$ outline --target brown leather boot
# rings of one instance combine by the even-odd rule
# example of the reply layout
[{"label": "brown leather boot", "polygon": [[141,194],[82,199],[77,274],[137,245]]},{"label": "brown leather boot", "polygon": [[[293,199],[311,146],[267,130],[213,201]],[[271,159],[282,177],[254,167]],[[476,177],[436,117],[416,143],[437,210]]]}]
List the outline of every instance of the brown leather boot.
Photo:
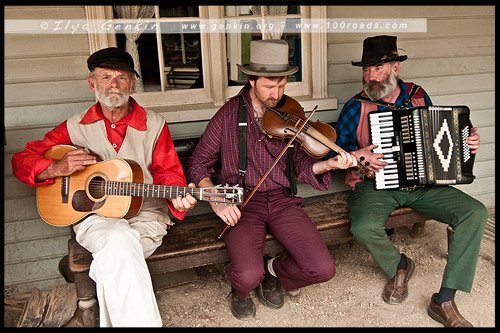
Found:
[{"label": "brown leather boot", "polygon": [[408,293],[408,282],[410,278],[413,273],[415,266],[413,261],[404,254],[402,255],[405,256],[407,263],[406,269],[398,269],[394,277],[388,281],[385,287],[382,295],[385,302],[389,304],[399,304],[403,302],[407,297]]},{"label": "brown leather boot", "polygon": [[450,301],[444,302],[440,305],[438,305],[433,301],[436,293],[432,295],[430,304],[427,311],[430,317],[442,324],[446,327],[473,327],[473,325],[469,322],[460,314],[456,305],[455,301]]}]

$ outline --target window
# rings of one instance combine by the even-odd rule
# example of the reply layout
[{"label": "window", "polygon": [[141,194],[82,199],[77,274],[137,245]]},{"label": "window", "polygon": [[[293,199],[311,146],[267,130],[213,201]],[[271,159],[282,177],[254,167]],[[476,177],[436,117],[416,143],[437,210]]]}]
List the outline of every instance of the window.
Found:
[{"label": "window", "polygon": [[[256,39],[281,38],[290,44],[290,61],[298,65],[300,70],[289,78],[289,82],[286,87],[286,94],[293,96],[309,96],[308,98],[326,98],[326,33],[304,33],[289,29],[290,23],[306,18],[321,18],[326,16],[326,7],[322,6],[161,6],[86,6],[87,19],[108,20],[112,19],[117,33],[89,33],[91,52],[110,46],[117,46],[127,50],[136,58],[140,68],[141,83],[133,96],[142,105],[164,114],[169,122],[185,122],[210,119],[214,112],[230,97],[237,93],[247,78],[239,71],[237,64],[249,63],[249,42]],[[127,34],[126,27],[134,24],[139,20],[145,21],[143,32],[136,34]],[[244,28],[238,30],[228,29],[227,23],[232,23]],[[265,29],[272,24],[282,29]],[[225,24],[222,29],[218,28],[221,24]],[[247,31],[244,27],[251,27]]]},{"label": "window", "polygon": [[[158,91],[163,92],[175,89],[186,89],[203,88],[201,56],[201,42],[200,33],[185,33],[181,27],[187,22],[179,22],[179,17],[183,20],[190,19],[199,19],[198,6],[165,6],[113,6],[115,28],[120,24],[121,29],[116,29],[117,46],[130,52],[134,52],[134,48],[127,44],[137,43],[137,56],[140,61],[141,79],[141,86],[138,92],[153,92]],[[129,8],[141,7],[146,17],[153,14],[154,21],[146,26],[142,33],[127,30],[127,24],[126,20],[132,16],[137,16],[137,12],[132,14]]]}]

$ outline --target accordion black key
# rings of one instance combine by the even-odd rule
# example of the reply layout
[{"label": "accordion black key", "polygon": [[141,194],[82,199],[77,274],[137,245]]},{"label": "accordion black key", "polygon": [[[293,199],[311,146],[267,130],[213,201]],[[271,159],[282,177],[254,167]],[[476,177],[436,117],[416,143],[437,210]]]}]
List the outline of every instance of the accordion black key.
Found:
[{"label": "accordion black key", "polygon": [[466,106],[428,106],[405,109],[382,111],[376,111],[369,113],[369,120],[370,136],[372,143],[379,146],[373,152],[385,154],[383,160],[389,164],[375,175],[375,189],[409,189],[420,186],[431,185],[470,184],[475,178],[472,172],[475,155],[471,154],[466,139],[470,134],[472,126],[470,119],[470,109]]}]

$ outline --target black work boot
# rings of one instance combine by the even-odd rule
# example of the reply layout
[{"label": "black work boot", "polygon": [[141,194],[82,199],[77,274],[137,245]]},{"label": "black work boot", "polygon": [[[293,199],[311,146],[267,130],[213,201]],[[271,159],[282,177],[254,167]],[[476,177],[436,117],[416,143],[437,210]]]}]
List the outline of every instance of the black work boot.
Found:
[{"label": "black work boot", "polygon": [[249,320],[254,317],[256,313],[256,309],[254,304],[250,296],[243,300],[239,299],[236,293],[236,290],[232,287],[231,295],[231,299],[230,306],[232,314],[238,319],[243,320]]},{"label": "black work boot", "polygon": [[277,309],[281,308],[284,304],[284,298],[281,291],[281,287],[278,278],[274,276],[268,271],[267,265],[267,261],[266,259],[264,264],[265,270],[265,277],[261,284],[258,287],[258,293],[259,297],[263,304],[270,308]]}]

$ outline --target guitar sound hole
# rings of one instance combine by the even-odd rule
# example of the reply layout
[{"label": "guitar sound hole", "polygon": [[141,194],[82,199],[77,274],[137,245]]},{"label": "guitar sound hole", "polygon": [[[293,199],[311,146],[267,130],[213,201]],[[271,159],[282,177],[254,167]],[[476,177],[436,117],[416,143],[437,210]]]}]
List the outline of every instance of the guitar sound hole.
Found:
[{"label": "guitar sound hole", "polygon": [[97,176],[90,180],[89,185],[89,193],[91,197],[97,200],[102,199],[105,195],[105,183],[106,183],[105,179],[99,176]]}]

